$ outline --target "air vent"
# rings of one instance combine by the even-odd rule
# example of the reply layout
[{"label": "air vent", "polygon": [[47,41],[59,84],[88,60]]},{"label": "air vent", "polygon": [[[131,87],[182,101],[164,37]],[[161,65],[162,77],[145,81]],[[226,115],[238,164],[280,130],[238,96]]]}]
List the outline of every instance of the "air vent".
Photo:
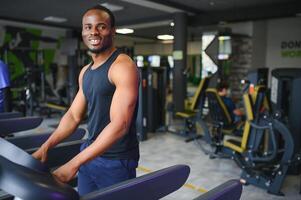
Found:
[{"label": "air vent", "polygon": [[119,11],[123,9],[123,7],[121,6],[109,3],[100,3],[100,5],[105,7],[112,11],[112,12],[117,11]]},{"label": "air vent", "polygon": [[42,20],[46,21],[58,23],[62,23],[67,21],[67,19],[65,18],[57,17],[53,16],[49,16],[47,17],[46,17]]}]

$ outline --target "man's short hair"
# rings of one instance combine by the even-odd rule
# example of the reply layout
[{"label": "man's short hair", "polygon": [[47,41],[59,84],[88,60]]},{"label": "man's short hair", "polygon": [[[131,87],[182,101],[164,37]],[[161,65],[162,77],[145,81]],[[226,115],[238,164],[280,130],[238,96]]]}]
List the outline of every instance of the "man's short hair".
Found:
[{"label": "man's short hair", "polygon": [[85,15],[88,11],[93,10],[98,10],[106,12],[109,16],[110,18],[110,23],[112,28],[115,27],[115,17],[112,11],[105,7],[100,5],[95,5],[97,6],[94,6],[86,10],[83,15]]}]

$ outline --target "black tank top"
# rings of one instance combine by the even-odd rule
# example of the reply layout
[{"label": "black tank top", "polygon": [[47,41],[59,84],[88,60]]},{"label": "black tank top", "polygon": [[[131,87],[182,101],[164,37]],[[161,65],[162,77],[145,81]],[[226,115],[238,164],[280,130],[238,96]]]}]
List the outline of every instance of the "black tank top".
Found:
[{"label": "black tank top", "polygon": [[[116,88],[108,79],[108,72],[110,67],[120,53],[117,49],[103,64],[95,69],[91,69],[93,63],[88,67],[83,76],[83,92],[87,101],[88,107],[88,129],[89,133],[88,138],[92,143],[101,132],[110,122],[110,109],[112,98]],[[103,154],[102,153],[102,157],[110,158],[115,159],[139,159],[139,150],[137,137],[136,132],[136,128],[137,104],[133,115],[133,119],[128,132]]]}]

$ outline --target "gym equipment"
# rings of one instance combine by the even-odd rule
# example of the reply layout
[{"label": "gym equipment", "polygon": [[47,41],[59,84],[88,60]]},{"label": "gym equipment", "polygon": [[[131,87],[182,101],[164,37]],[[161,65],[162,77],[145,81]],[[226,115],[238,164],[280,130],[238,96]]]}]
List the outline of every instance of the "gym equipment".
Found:
[{"label": "gym equipment", "polygon": [[[80,146],[85,141],[81,139],[85,136],[85,129],[77,129],[72,135],[64,140],[60,144],[53,148],[49,150],[48,155],[48,159],[45,164],[51,168],[55,168],[64,164],[71,159],[80,152]],[[24,136],[18,136],[14,137],[6,138],[7,142],[0,142],[1,147],[0,152],[0,156],[4,151],[4,153],[8,151],[15,145],[23,149],[24,151],[13,151],[16,152],[10,156],[13,157],[18,157],[24,153],[22,152],[26,151],[27,153],[31,154],[35,152],[48,138],[52,133],[43,133],[45,134],[40,134]],[[7,199],[11,199],[11,196],[3,192],[0,192],[0,200]],[[67,184],[76,187],[77,183],[77,179],[74,179]]]},{"label": "gym equipment", "polygon": [[165,123],[165,108],[165,102],[166,76],[166,67],[144,67],[139,69],[141,80],[139,88],[138,109],[136,125],[137,125],[137,133],[139,140],[147,140],[147,132],[155,132],[160,128],[164,127]]},{"label": "gym equipment", "polygon": [[[40,147],[50,136],[53,133],[51,132],[47,132],[47,133],[31,135],[21,136],[19,136],[8,138],[6,140],[20,148],[24,150],[36,148]],[[84,129],[80,128],[79,128],[73,132],[70,136],[62,141],[62,143],[67,142],[79,140],[81,140],[84,136],[86,132]]]},{"label": "gym equipment", "polygon": [[[80,129],[75,130],[73,134],[64,140],[56,147],[50,150],[48,155],[49,159],[48,162],[51,167],[55,167],[63,164],[72,158],[79,153],[80,146],[83,142],[82,138],[84,137],[85,133],[84,129],[78,128]],[[10,137],[4,138],[8,141],[29,153],[33,153],[48,139],[52,132],[47,132],[49,133],[27,135],[25,136],[20,136]],[[16,118],[16,120],[10,118],[9,123],[5,123],[9,120],[4,120],[4,124],[6,125],[7,131],[4,133],[11,133],[17,131],[33,128],[39,123],[36,123],[42,121],[42,118],[39,118],[28,117],[24,119]],[[18,125],[17,127],[14,122],[13,124],[14,120]],[[0,127],[2,122],[3,120],[0,120]],[[19,121],[23,122],[20,125]],[[64,152],[63,156],[61,152]],[[2,149],[5,150],[4,146]],[[34,120],[27,120],[32,119]]]},{"label": "gym equipment", "polygon": [[[265,115],[254,121],[254,114],[252,108],[251,98],[249,94],[244,94],[244,100],[246,111],[247,120],[246,121],[242,138],[230,139],[224,141],[224,146],[232,151],[232,157],[241,168],[242,169],[241,180],[244,180],[246,184],[252,184],[267,189],[268,192],[277,195],[284,195],[280,190],[287,173],[289,165],[292,163],[294,147],[293,139],[291,134],[284,124],[271,116]],[[262,147],[263,134],[269,134],[269,140],[273,147],[265,151]],[[281,137],[283,141],[283,148],[279,149],[279,145],[277,142],[276,137]]]},{"label": "gym equipment", "polygon": [[23,117],[19,118],[5,119],[0,120],[0,133],[3,138],[9,134],[20,131],[23,131],[35,128],[39,126],[43,120],[43,118],[39,117]]},{"label": "gym equipment", "polygon": [[[241,129],[244,122],[238,123],[234,123],[228,110],[224,102],[218,94],[217,90],[214,88],[208,88],[206,91],[206,95],[208,99],[208,103],[210,118],[210,127],[211,131],[209,131],[207,126],[203,127],[204,128],[205,140],[213,149],[207,149],[201,145],[200,146],[203,151],[208,154],[213,158],[219,155],[220,157],[224,157],[226,155],[220,154],[223,150],[223,143],[224,135],[241,135]],[[228,152],[222,152],[227,153]]]},{"label": "gym equipment", "polygon": [[67,185],[58,181],[49,173],[49,169],[43,164],[36,160],[25,152],[6,141],[0,138],[0,144],[9,148],[5,151],[0,152],[0,167],[1,171],[0,178],[0,188],[5,191],[24,200],[31,200],[35,199],[52,200],[58,199],[65,200],[99,200],[124,199],[125,197],[128,199],[159,199],[180,188],[184,184],[188,177],[190,170],[188,166],[184,165],[176,165],[133,179],[90,193],[80,198],[78,194],[74,189]]},{"label": "gym equipment", "polygon": [[188,142],[192,140],[196,137],[196,127],[195,123],[200,119],[202,115],[205,98],[205,91],[207,87],[209,82],[209,78],[207,77],[206,77],[201,80],[195,93],[191,100],[191,101],[186,100],[185,105],[185,111],[181,112],[176,112],[176,116],[180,117],[184,119],[185,119],[185,126],[183,131],[180,131],[180,135],[186,136],[190,137],[185,141]]},{"label": "gym equipment", "polygon": [[139,85],[139,89],[138,104],[138,109],[136,123],[137,136],[140,141],[146,140],[147,138],[147,131],[148,133],[147,126],[147,82],[147,70],[146,70],[143,68],[138,68],[139,72],[139,76],[141,80]]},{"label": "gym equipment", "polygon": [[223,122],[220,127],[222,132],[228,134],[232,133],[236,127],[227,108],[225,104],[221,98],[218,94],[217,90],[214,88],[208,88],[206,91],[206,95],[208,99],[209,108],[212,120],[215,122]]},{"label": "gym equipment", "polygon": [[154,132],[161,127],[165,126],[165,109],[161,109],[166,107],[165,106],[165,99],[166,93],[165,95],[166,83],[166,68],[164,67],[148,67],[148,74],[147,97],[148,95],[147,102],[147,110],[148,122],[147,126],[149,132]]},{"label": "gym equipment", "polygon": [[[282,119],[292,133],[293,138],[295,147],[294,154],[296,154],[301,151],[301,125],[300,121],[301,117],[301,107],[300,103],[301,95],[300,91],[301,81],[301,68],[280,68],[272,70],[271,91],[271,102],[273,110],[281,112]],[[290,173],[295,174],[301,174],[301,164],[298,165],[290,167]]]},{"label": "gym equipment", "polygon": [[267,85],[268,76],[269,68],[256,68],[258,69],[253,69],[248,71],[247,78],[247,80],[250,82],[248,83],[255,85],[253,86],[260,85]]},{"label": "gym equipment", "polygon": [[[65,163],[71,159],[80,152],[80,146],[84,141],[82,139],[85,134],[85,129],[77,129],[72,135],[64,140],[58,145],[55,147],[50,149],[48,153],[48,158],[47,163],[49,167],[53,168],[61,165]],[[30,135],[28,136],[12,137],[0,142],[1,146],[0,153],[4,153],[10,149],[21,148],[15,156],[23,155],[19,152],[25,151],[30,154],[35,152],[47,139],[52,133],[46,133],[44,134]]]},{"label": "gym equipment", "polygon": [[68,107],[63,105],[60,105],[56,103],[51,102],[47,102],[45,105],[48,109],[52,109],[57,111],[61,113],[65,113],[68,109]]},{"label": "gym equipment", "polygon": [[18,118],[23,116],[23,114],[19,112],[3,112],[5,113],[0,113],[0,120],[5,119]]},{"label": "gym equipment", "polygon": [[[221,152],[223,144],[224,135],[237,137],[241,138],[246,133],[248,133],[248,126],[244,126],[244,120],[238,123],[234,123],[228,110],[225,104],[221,98],[218,94],[217,90],[214,88],[208,88],[206,91],[206,95],[208,99],[209,108],[210,112],[212,130],[211,133],[208,131],[205,131],[205,138],[207,143],[216,148],[214,154]],[[267,98],[266,91],[266,87],[262,85],[259,85],[254,88],[254,92],[251,94],[252,110],[254,115],[253,119],[257,120],[262,112],[266,112],[270,110],[270,107]],[[211,151],[207,151],[210,155],[214,157],[214,155],[209,153]],[[261,141],[261,138],[256,138]],[[246,139],[249,137],[245,135]],[[204,126],[206,130],[206,126],[202,125]],[[204,122],[201,124],[205,124]]]},{"label": "gym equipment", "polygon": [[[206,90],[211,93],[212,99],[208,95],[209,101],[209,106],[215,126],[217,135],[214,135],[211,142],[216,145],[216,150],[213,155],[214,155],[220,152],[226,155],[231,156],[242,169],[241,179],[245,181],[246,184],[252,184],[267,189],[268,192],[277,195],[283,195],[280,190],[287,173],[289,167],[294,161],[293,157],[294,145],[291,133],[285,126],[285,125],[272,116],[267,112],[262,113],[261,108],[265,107],[266,93],[263,87],[259,87],[262,88],[257,90],[252,95],[245,93],[243,97],[247,120],[244,125],[242,136],[224,136],[224,127],[230,125],[231,119],[229,113],[227,115],[227,110],[222,105],[222,101],[218,99],[218,95],[211,89]],[[281,147],[278,142],[279,138],[281,138],[283,142]]]},{"label": "gym equipment", "polygon": [[216,187],[202,195],[194,199],[195,200],[239,200],[242,192],[242,185],[239,180],[230,180]]}]

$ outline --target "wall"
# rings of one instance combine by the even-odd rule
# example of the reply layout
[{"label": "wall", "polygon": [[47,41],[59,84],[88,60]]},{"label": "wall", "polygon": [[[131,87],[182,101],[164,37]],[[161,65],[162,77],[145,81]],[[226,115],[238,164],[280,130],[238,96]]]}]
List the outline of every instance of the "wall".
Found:
[{"label": "wall", "polygon": [[[61,41],[66,35],[66,29],[24,23],[2,20],[0,20],[0,54],[4,61],[8,63],[11,68],[11,78],[14,79],[22,76],[25,71],[25,68],[39,64],[43,64],[47,72],[51,64],[58,61],[57,56],[59,48]],[[38,54],[42,51],[43,53],[43,60]]]},{"label": "wall", "polygon": [[144,43],[152,43],[155,41],[151,39],[140,38],[138,37],[134,37],[130,35],[128,35],[116,34],[115,37],[115,41],[114,41],[116,46],[123,46],[134,47],[135,44]]},{"label": "wall", "polygon": [[[67,56],[62,54],[61,52],[63,41],[66,37],[67,29],[24,23],[10,21],[4,20],[0,20],[0,57],[8,64],[10,72],[10,77],[13,87],[24,87],[31,78],[38,83],[35,88],[34,95],[36,99],[40,97],[44,100],[46,90],[42,86],[44,82],[40,79],[43,71],[46,81],[54,93],[66,85],[67,77],[66,67],[64,67],[67,63]],[[13,94],[14,98],[18,98],[22,99],[22,92],[14,92]]]},{"label": "wall", "polygon": [[[292,67],[301,68],[301,17],[297,18],[289,18],[273,20],[268,20],[267,31],[267,52],[266,63],[268,68],[272,69],[285,67],[286,68]],[[299,46],[293,46],[292,43],[296,43],[294,42],[299,43]],[[290,51],[292,54],[284,54]],[[290,47],[281,48],[287,46],[288,43]]]},{"label": "wall", "polygon": [[251,65],[253,69],[267,67],[266,63],[267,47],[267,22],[265,21],[257,21],[253,23],[252,46],[253,49],[252,54],[252,63]]},{"label": "wall", "polygon": [[226,26],[227,27],[231,28],[232,33],[235,34],[241,34],[247,36],[252,36],[253,34],[253,23],[249,21],[247,22],[245,22],[233,23]]},{"label": "wall", "polygon": [[[172,55],[173,48],[173,44],[165,44],[159,43],[155,43],[153,44],[135,44],[135,54],[138,55]],[[191,42],[188,42],[187,49],[187,54],[190,55],[197,55],[201,54],[201,41],[195,41]]]}]

